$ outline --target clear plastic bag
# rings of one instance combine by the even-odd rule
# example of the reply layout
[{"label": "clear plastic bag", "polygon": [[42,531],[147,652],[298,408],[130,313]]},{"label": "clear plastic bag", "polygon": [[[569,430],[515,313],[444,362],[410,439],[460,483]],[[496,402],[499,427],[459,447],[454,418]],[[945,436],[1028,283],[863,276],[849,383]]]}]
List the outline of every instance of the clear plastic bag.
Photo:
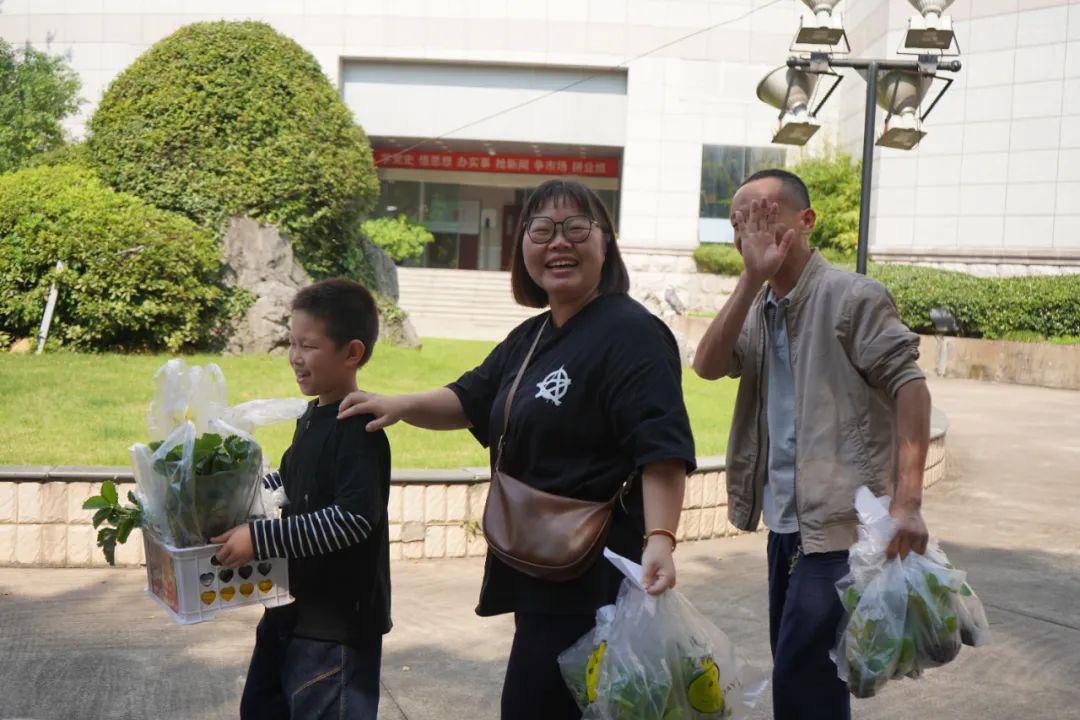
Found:
[{"label": "clear plastic bag", "polygon": [[649,663],[649,644],[651,638],[640,631],[650,619],[639,615],[641,607],[625,580],[617,600],[612,620],[606,629],[607,638],[593,668],[596,683],[592,701],[583,714],[583,720],[663,720],[666,706],[672,685],[671,675],[663,664]]},{"label": "clear plastic bag", "polygon": [[599,666],[605,655],[610,631],[610,626],[615,614],[615,605],[608,605],[600,608],[596,614],[596,621],[593,629],[580,638],[576,643],[559,655],[558,662],[563,679],[582,712],[596,699],[596,694]]},{"label": "clear plastic bag", "polygon": [[903,655],[912,653],[913,647],[904,648],[904,632],[907,607],[907,589],[903,569],[899,558],[887,559],[886,551],[896,531],[896,522],[888,513],[888,498],[875,498],[867,488],[863,487],[857,492],[855,504],[860,523],[858,530],[859,538],[849,551],[850,572],[835,585],[847,614],[840,627],[837,645],[832,654],[840,678],[847,682],[851,693],[858,698],[872,697],[895,673]]},{"label": "clear plastic bag", "polygon": [[858,489],[855,503],[860,522],[859,539],[849,551],[850,573],[835,584],[847,614],[840,627],[837,645],[832,654],[840,678],[846,681],[852,694],[859,698],[872,697],[889,679],[904,677],[917,678],[926,670],[951,662],[959,653],[962,642],[973,645],[985,642],[988,628],[982,606],[966,581],[966,574],[952,566],[936,543],[930,542],[925,554],[909,553],[906,558],[887,559],[886,550],[896,532],[896,524],[888,513],[889,497],[876,498],[866,487]]},{"label": "clear plastic bag", "polygon": [[917,677],[924,670],[940,666],[952,661],[958,655],[961,645],[959,622],[959,591],[964,582],[964,574],[934,561],[927,556],[912,552],[902,562],[907,590],[907,606],[904,635],[905,649],[910,649],[901,658],[896,674]]},{"label": "clear plastic bag", "polygon": [[989,643],[989,623],[982,602],[969,584],[965,582],[961,587],[960,594],[960,626],[962,643],[974,647],[978,647]]},{"label": "clear plastic bag", "polygon": [[658,598],[657,630],[667,641],[667,664],[672,677],[672,689],[663,718],[685,718],[689,720],[712,720],[747,717],[767,685],[766,677],[753,671],[737,657],[734,646],[726,635],[697,611],[681,593],[669,591]]},{"label": "clear plastic bag", "polygon": [[156,393],[148,408],[147,419],[150,441],[161,441],[186,422],[192,423],[198,436],[210,431],[210,422],[219,421],[250,435],[257,427],[296,419],[303,414],[307,403],[301,398],[253,400],[230,407],[227,401],[227,387],[225,378],[219,366],[212,364],[204,366],[188,366],[182,359],[171,359],[155,372]]},{"label": "clear plastic bag", "polygon": [[268,508],[259,482],[265,468],[262,449],[250,434],[256,426],[294,419],[302,414],[307,404],[301,399],[259,400],[228,407],[224,375],[216,365],[188,367],[182,360],[170,360],[154,374],[158,389],[147,413],[150,445],[138,444],[131,447],[135,478],[143,505],[146,526],[166,543],[177,547],[197,546],[254,516],[266,516]]},{"label": "clear plastic bag", "polygon": [[585,647],[599,648],[597,637],[607,635],[602,652],[591,654],[597,684],[592,700],[584,709],[584,720],[719,720],[723,718],[746,718],[766,688],[767,678],[742,662],[728,638],[694,608],[680,592],[669,590],[659,596],[651,596],[640,586],[641,566],[606,550],[605,554],[625,575],[610,625],[603,629],[595,629],[560,657],[560,665],[573,655],[578,666]]},{"label": "clear plastic bag", "polygon": [[[989,640],[989,623],[982,603],[970,584],[966,581],[966,574],[960,573],[965,575],[962,579],[958,592],[959,602],[957,608],[960,630],[960,637],[963,644],[976,647],[986,644]],[[925,555],[934,562],[950,570],[955,569],[944,552],[936,543],[930,542]]]}]

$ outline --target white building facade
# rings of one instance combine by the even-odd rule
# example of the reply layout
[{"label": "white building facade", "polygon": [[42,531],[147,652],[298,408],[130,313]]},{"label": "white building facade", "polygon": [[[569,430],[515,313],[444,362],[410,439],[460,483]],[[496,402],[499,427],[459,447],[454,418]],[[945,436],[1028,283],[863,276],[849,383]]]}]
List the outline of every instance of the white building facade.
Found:
[{"label": "white building facade", "polygon": [[[575,173],[598,191],[616,214],[620,241],[638,289],[675,285],[695,294],[691,254],[701,242],[729,240],[728,205],[735,184],[750,171],[791,162],[831,144],[859,155],[862,136],[863,81],[849,76],[821,113],[824,129],[802,150],[770,145],[777,111],[756,99],[756,83],[784,60],[805,5],[793,0],[324,0],[5,0],[0,7],[0,38],[67,55],[83,81],[84,107],[69,127],[76,138],[110,81],[148,47],[187,23],[223,19],[261,19],[298,42],[316,57],[373,142],[383,190],[376,213],[405,213],[437,234],[423,261],[428,266],[481,270],[506,268],[515,216],[529,190],[548,177]],[[927,123],[928,136],[915,151],[876,150],[871,255],[877,258],[970,267],[984,274],[1080,270],[1080,3],[1067,0],[957,0],[952,8],[965,67]],[[901,0],[845,0],[842,5],[854,55],[893,55],[912,7]]]},{"label": "white building facade", "polygon": [[[931,264],[988,275],[1080,272],[1080,0],[957,0],[948,11],[954,16],[963,69],[926,122],[927,137],[911,152],[879,148],[875,160],[872,211],[871,255],[878,259]],[[847,19],[855,48],[864,56],[890,54],[901,44],[910,8],[903,2],[844,2],[851,7]],[[844,148],[858,155],[862,137],[862,81],[839,91],[840,141]]]}]

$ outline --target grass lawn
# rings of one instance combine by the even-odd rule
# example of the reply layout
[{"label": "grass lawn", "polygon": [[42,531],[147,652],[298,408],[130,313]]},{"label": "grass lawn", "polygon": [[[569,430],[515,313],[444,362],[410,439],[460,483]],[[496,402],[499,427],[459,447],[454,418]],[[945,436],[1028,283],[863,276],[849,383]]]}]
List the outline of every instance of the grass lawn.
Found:
[{"label": "grass lawn", "polygon": [[[145,413],[154,390],[152,375],[168,356],[57,353],[38,356],[0,353],[0,464],[63,465],[128,465],[128,446],[146,440]],[[426,339],[421,351],[381,346],[359,376],[361,387],[382,393],[398,393],[427,389],[450,382],[482,360],[494,344],[485,342]],[[487,454],[467,431],[431,432],[400,424],[389,429],[395,466],[418,468],[486,466]],[[251,399],[296,396],[298,391],[286,359],[281,356],[204,356],[185,357],[189,364],[218,363],[229,384],[229,402],[235,404]],[[726,444],[736,386],[734,380],[706,383],[687,370],[684,375],[684,391],[700,455],[721,454]],[[291,439],[292,423],[260,429],[257,436],[274,466]]]}]

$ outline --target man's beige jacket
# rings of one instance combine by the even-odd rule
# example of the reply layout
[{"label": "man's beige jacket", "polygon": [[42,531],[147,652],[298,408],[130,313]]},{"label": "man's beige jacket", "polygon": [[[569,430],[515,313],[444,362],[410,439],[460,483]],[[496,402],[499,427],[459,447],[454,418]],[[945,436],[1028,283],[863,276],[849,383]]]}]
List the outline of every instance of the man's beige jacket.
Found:
[{"label": "man's beige jacket", "polygon": [[[919,338],[900,321],[896,305],[884,286],[872,279],[832,266],[815,251],[791,294],[786,316],[795,388],[795,421],[796,455],[795,484],[796,508],[804,553],[846,550],[856,541],[855,489],[865,484],[877,495],[892,494],[896,483],[895,395],[904,383],[925,377],[917,365]],[[727,450],[727,477],[729,520],[741,530],[755,530],[759,522],[768,462],[766,338],[763,289],[755,299],[737,341],[730,376],[741,378]]]}]

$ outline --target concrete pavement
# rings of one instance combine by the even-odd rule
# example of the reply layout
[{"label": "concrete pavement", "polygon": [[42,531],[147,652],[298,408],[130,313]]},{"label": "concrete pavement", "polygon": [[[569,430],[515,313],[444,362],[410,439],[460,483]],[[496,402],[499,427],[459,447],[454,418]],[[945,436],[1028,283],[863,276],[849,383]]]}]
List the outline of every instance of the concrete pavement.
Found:
[{"label": "concrete pavement", "polygon": [[[1080,478],[1080,393],[954,380],[932,381],[935,403],[950,415],[950,477],[927,491],[924,516],[956,564],[965,569],[988,609],[994,643],[981,649],[965,648],[953,664],[928,672],[922,680],[891,683],[876,699],[855,702],[855,717],[879,720],[909,718],[1050,719],[1080,717],[1080,525],[1077,521],[1077,482]],[[0,718],[49,719],[235,718],[259,609],[247,608],[222,614],[216,621],[185,627],[174,624],[142,592],[144,574],[135,570],[68,570],[0,568]],[[479,619],[473,614],[483,563],[472,559],[396,563],[393,568],[395,629],[385,640],[381,717],[390,719],[497,718],[499,691],[512,631],[510,618]],[[769,666],[765,612],[764,535],[683,544],[678,551],[680,589],[734,640],[752,662]],[[754,717],[771,717],[767,704]]]}]

